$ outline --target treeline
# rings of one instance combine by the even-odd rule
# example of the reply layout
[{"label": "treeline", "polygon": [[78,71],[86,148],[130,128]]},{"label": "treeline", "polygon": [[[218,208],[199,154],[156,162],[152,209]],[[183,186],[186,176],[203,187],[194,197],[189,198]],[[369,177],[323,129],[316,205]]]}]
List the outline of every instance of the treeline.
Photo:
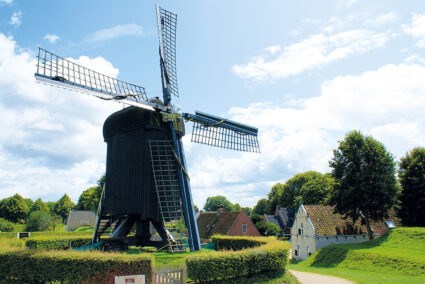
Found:
[{"label": "treeline", "polygon": [[66,193],[57,202],[51,201],[45,202],[40,198],[34,201],[29,198],[24,198],[18,194],[5,198],[0,201],[0,231],[6,232],[14,230],[14,225],[18,223],[25,224],[25,231],[41,231],[50,230],[54,231],[58,225],[66,222],[69,213],[71,209],[96,211],[99,203],[100,197],[105,181],[105,176],[102,176],[97,182],[98,185],[85,190],[80,196],[77,204],[74,203]]}]

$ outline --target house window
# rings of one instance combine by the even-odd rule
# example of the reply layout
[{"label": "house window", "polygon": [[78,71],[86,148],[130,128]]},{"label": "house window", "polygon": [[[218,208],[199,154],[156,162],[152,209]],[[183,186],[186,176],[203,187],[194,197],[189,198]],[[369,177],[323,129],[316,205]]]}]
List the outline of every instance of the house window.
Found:
[{"label": "house window", "polygon": [[242,226],[242,232],[245,233],[247,232],[247,226],[248,225],[244,224]]},{"label": "house window", "polygon": [[301,235],[303,234],[303,223],[301,223],[301,227],[302,228],[298,229],[298,234]]},{"label": "house window", "polygon": [[296,250],[295,251],[295,256],[298,256],[299,254],[299,245],[298,245]]}]

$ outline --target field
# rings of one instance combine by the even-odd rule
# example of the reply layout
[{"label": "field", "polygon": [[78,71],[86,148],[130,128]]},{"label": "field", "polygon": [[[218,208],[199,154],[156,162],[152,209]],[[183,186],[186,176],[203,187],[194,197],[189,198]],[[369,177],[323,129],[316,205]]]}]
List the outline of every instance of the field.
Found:
[{"label": "field", "polygon": [[391,231],[380,238],[362,243],[343,245],[332,245],[319,250],[306,260],[302,262],[293,262],[287,268],[301,271],[305,271],[336,276],[351,280],[358,283],[425,283],[425,228],[399,228]]}]

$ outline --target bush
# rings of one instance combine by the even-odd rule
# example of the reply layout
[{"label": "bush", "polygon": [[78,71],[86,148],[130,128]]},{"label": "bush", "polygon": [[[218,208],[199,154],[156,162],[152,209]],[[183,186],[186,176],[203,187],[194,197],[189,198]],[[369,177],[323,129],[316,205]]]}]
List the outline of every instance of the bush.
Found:
[{"label": "bush", "polygon": [[266,238],[214,236],[213,239],[216,243],[218,249],[239,249],[249,247],[249,249],[236,251],[222,251],[205,255],[193,255],[186,258],[188,277],[195,281],[202,281],[219,280],[235,278],[273,271],[284,273],[289,253],[290,243],[279,241],[275,238]]},{"label": "bush", "polygon": [[85,246],[91,243],[91,237],[78,236],[68,236],[45,236],[30,238],[25,243],[26,247],[31,249],[54,250],[65,250],[71,248],[75,248]]},{"label": "bush", "polygon": [[12,232],[14,229],[14,224],[2,218],[0,218],[0,232]]},{"label": "bush", "polygon": [[4,279],[9,284],[11,280],[17,283],[26,283],[60,281],[64,283],[114,283],[114,275],[120,275],[145,274],[146,278],[146,283],[150,283],[151,279],[153,257],[146,254],[130,255],[115,253],[93,252],[57,251],[22,250],[10,248],[0,248],[0,279]]},{"label": "bush", "polygon": [[26,231],[32,232],[39,231],[45,231],[49,229],[52,225],[53,223],[53,219],[50,213],[46,211],[35,211],[30,214],[30,215],[26,223]]}]

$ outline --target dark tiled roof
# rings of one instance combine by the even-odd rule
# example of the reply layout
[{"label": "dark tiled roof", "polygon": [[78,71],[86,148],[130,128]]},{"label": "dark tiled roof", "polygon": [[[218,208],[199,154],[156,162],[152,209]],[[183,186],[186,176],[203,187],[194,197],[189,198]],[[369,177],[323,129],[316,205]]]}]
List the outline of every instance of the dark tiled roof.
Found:
[{"label": "dark tiled roof", "polygon": [[351,218],[343,219],[343,215],[334,212],[334,206],[310,205],[303,205],[315,229],[317,235],[320,236],[345,235],[363,234],[367,234],[367,230],[365,226],[366,225],[362,225],[360,219],[353,223]]},{"label": "dark tiled roof", "polygon": [[234,223],[240,214],[242,212],[223,212],[219,214],[216,212],[205,212],[200,215],[197,220],[198,228],[201,239],[209,239],[212,235],[216,234],[227,235],[231,228]]},{"label": "dark tiled roof", "polygon": [[279,227],[280,230],[284,230],[284,226],[283,225],[280,221],[280,218],[278,216],[272,215],[264,215],[264,217],[267,223],[268,222],[272,223]]},{"label": "dark tiled roof", "polygon": [[295,209],[293,208],[287,208],[279,207],[278,210],[279,217],[280,217],[284,227],[287,228],[291,228],[293,224],[293,222],[295,218]]},{"label": "dark tiled roof", "polygon": [[385,220],[376,222],[375,221],[371,221],[370,224],[375,235],[381,235],[385,233],[389,229],[385,222],[386,221],[392,221],[395,226],[401,226],[401,224],[397,217],[396,216],[395,211],[391,209],[391,210],[388,211],[388,217],[383,219]]}]

